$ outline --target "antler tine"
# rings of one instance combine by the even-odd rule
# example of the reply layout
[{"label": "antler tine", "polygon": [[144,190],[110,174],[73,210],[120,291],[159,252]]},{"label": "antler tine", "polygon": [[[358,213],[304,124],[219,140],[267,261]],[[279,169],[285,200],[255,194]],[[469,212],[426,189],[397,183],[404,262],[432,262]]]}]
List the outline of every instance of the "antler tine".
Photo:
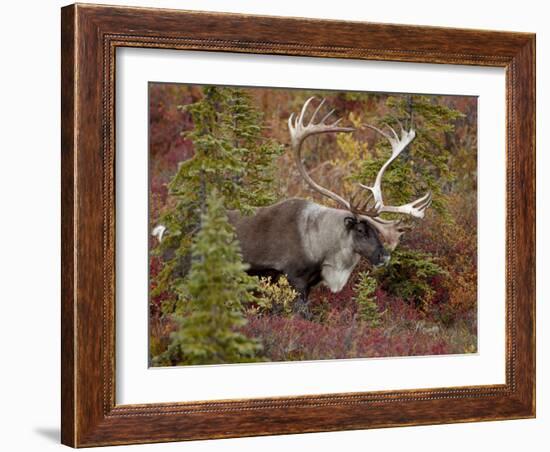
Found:
[{"label": "antler tine", "polygon": [[390,220],[384,219],[378,216],[374,216],[370,218],[378,223],[382,224],[383,225],[391,225],[396,226],[402,223],[402,220],[400,219],[394,220]]},{"label": "antler tine", "polygon": [[386,212],[395,213],[400,213],[407,214],[416,218],[424,218],[425,213],[425,209],[431,205],[432,200],[432,196],[431,192],[427,192],[425,195],[418,199],[407,204],[399,206],[384,206],[382,211]]},{"label": "antler tine", "polygon": [[387,133],[380,129],[372,125],[368,124],[363,124],[363,126],[367,127],[377,132],[383,136],[388,139],[392,139]]},{"label": "antler tine", "polygon": [[422,197],[411,203],[414,208],[423,211],[432,204],[433,199],[432,194],[429,190],[423,197]]},{"label": "antler tine", "polygon": [[399,136],[395,130],[388,124],[386,124],[386,127],[391,131],[393,135],[395,140],[399,141]]},{"label": "antler tine", "polygon": [[312,97],[308,98],[304,104],[301,110],[299,118],[297,121],[300,125],[303,125],[303,119],[306,111],[309,105],[314,98],[313,95]]},{"label": "antler tine", "polygon": [[369,203],[372,198],[372,194],[369,196],[362,202],[354,203],[359,193],[359,190],[356,190],[352,195],[349,202],[351,211],[356,214],[365,215],[372,213],[372,209],[367,209]]},{"label": "antler tine", "polygon": [[333,109],[331,109],[321,120],[319,123],[320,124],[325,124],[325,121],[333,114],[335,110]]},{"label": "antler tine", "polygon": [[399,119],[398,117],[392,115],[392,118],[398,123],[400,130],[400,131],[402,135],[405,131],[402,123]]},{"label": "antler tine", "polygon": [[[308,124],[308,126],[312,125],[318,113],[324,104],[326,99],[322,99],[322,100],[317,107],[313,113]],[[313,97],[311,98],[307,100],[309,100],[313,99]],[[321,123],[323,122],[322,120]]]},{"label": "antler tine", "polygon": [[288,119],[288,127],[290,132],[292,137],[294,131],[296,127],[296,125],[294,121],[295,114],[293,113],[292,112]]}]

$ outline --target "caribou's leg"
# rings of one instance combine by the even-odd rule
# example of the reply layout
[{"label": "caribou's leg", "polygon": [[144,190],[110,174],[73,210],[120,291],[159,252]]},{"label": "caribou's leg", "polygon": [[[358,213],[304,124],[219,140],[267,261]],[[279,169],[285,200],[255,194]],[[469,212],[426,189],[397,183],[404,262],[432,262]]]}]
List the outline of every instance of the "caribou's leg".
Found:
[{"label": "caribou's leg", "polygon": [[293,312],[299,315],[307,320],[311,320],[313,316],[309,308],[308,302],[308,298],[310,290],[310,286],[305,278],[296,277],[288,276],[289,283],[298,293],[298,295],[294,302],[293,307]]},{"label": "caribou's leg", "polygon": [[307,289],[303,291],[300,291],[298,296],[294,304],[293,311],[302,317],[307,320],[312,320],[313,315],[309,307],[308,300],[309,290]]}]

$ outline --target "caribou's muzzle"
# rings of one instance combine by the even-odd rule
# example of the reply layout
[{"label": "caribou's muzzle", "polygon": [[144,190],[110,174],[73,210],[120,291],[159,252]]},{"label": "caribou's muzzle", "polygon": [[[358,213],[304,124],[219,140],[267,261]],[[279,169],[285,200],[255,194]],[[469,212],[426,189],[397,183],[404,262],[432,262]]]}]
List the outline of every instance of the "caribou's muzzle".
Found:
[{"label": "caribou's muzzle", "polygon": [[374,265],[376,269],[377,268],[380,268],[388,265],[390,261],[391,257],[390,253],[384,250],[380,255],[378,263]]}]

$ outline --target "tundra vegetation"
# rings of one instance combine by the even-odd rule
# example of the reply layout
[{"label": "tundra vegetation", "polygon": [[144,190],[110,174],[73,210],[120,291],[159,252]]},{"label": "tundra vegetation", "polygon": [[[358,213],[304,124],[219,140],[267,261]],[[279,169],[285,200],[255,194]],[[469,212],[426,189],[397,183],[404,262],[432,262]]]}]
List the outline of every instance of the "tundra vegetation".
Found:
[{"label": "tundra vegetation", "polygon": [[[477,100],[473,97],[369,93],[189,86],[176,84],[151,84],[149,101],[150,123],[149,145],[150,159],[150,230],[163,223],[167,229],[162,241],[150,239],[149,357],[151,365],[211,364],[263,361],[306,360],[472,353],[477,351]],[[317,135],[303,151],[304,165],[313,179],[334,192],[351,195],[358,181],[372,181],[391,152],[386,140],[363,124],[385,125],[414,124],[417,137],[386,171],[383,182],[385,199],[400,205],[430,190],[434,200],[425,217],[404,234],[386,266],[374,269],[364,259],[358,264],[342,291],[334,293],[320,284],[309,295],[310,316],[306,319],[294,309],[298,294],[285,278],[248,276],[234,229],[226,217],[230,209],[250,216],[256,208],[296,196],[333,207],[337,206],[305,185],[289,151],[288,119],[311,95],[326,99],[344,125],[356,128],[354,133]]]}]

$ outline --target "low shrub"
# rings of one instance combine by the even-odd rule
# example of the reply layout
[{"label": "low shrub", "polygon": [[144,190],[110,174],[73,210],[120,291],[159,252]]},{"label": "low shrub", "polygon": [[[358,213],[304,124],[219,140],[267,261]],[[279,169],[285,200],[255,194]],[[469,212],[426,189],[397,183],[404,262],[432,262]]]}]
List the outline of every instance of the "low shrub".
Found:
[{"label": "low shrub", "polygon": [[274,282],[271,277],[262,277],[259,281],[259,289],[254,304],[247,310],[252,314],[263,315],[270,314],[289,316],[293,311],[293,305],[298,296],[298,292],[294,290],[285,276],[281,276]]},{"label": "low shrub", "polygon": [[435,258],[428,254],[423,252],[404,248],[393,251],[391,259],[387,266],[377,269],[374,274],[381,286],[389,293],[411,303],[416,307],[423,311],[427,311],[432,302],[433,297],[435,290],[432,284],[436,277],[446,276],[447,272],[437,263]]},{"label": "low shrub", "polygon": [[363,272],[358,275],[359,281],[353,288],[356,292],[355,301],[357,304],[357,310],[359,319],[368,323],[372,327],[380,326],[381,320],[381,315],[376,300],[375,293],[378,281],[367,272]]}]

